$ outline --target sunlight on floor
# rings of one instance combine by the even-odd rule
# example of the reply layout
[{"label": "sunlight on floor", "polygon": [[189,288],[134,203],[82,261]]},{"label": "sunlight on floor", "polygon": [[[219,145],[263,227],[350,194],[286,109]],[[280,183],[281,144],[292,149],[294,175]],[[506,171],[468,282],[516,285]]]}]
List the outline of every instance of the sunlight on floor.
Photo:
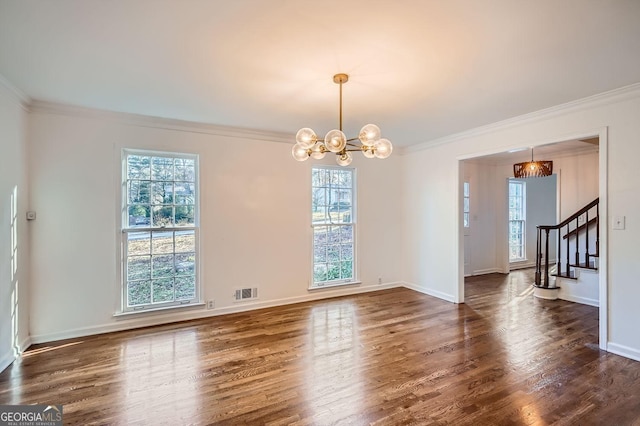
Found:
[{"label": "sunlight on floor", "polygon": [[53,351],[72,346],[80,345],[84,343],[84,341],[75,341],[70,343],[64,344],[47,346],[35,349],[32,349],[25,352],[22,355],[23,358],[27,358],[31,356]]}]

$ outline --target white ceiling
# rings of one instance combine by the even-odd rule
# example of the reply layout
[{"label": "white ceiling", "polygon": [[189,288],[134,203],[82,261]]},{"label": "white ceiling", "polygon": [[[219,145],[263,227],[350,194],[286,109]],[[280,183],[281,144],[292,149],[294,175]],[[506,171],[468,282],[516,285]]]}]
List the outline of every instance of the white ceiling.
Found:
[{"label": "white ceiling", "polygon": [[640,0],[268,0],[0,0],[0,74],[31,98],[88,107],[254,129],[291,133],[307,125],[322,134],[338,125],[338,86],[332,82],[333,73],[344,72],[352,76],[344,88],[344,119],[348,137],[369,121],[379,125],[384,135],[398,146],[412,145],[623,86],[640,82]]}]

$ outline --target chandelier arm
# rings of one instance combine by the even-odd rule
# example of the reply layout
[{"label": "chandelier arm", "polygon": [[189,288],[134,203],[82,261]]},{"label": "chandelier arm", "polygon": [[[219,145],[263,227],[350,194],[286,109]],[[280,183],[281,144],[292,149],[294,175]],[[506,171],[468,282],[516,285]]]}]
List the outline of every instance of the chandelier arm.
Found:
[{"label": "chandelier arm", "polygon": [[360,138],[357,137],[353,138],[347,139],[347,142],[351,142],[353,141],[360,140],[358,139]]},{"label": "chandelier arm", "polygon": [[[349,142],[350,140],[348,140],[346,144],[347,146],[358,147],[361,145],[357,145]],[[352,140],[354,139],[350,139]]]}]

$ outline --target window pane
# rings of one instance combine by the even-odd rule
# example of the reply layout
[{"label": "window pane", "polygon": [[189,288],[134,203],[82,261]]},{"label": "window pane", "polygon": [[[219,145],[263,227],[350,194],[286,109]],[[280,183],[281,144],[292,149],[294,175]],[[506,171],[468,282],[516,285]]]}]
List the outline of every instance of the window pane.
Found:
[{"label": "window pane", "polygon": [[143,281],[129,281],[127,288],[127,306],[133,306],[147,304],[151,303],[151,280],[145,280]]},{"label": "window pane", "polygon": [[151,256],[133,256],[128,258],[128,263],[127,276],[128,280],[134,280],[149,279],[151,271]]},{"label": "window pane", "polygon": [[340,267],[340,263],[338,262],[329,262],[328,265],[327,280],[329,281],[333,280],[337,280],[341,278]]},{"label": "window pane", "polygon": [[153,226],[167,226],[171,227],[174,226],[174,207],[170,206],[157,206],[152,208],[152,222]]},{"label": "window pane", "polygon": [[152,164],[151,168],[152,172],[151,178],[154,180],[174,180],[173,165],[173,158],[163,157],[152,157]]},{"label": "window pane", "polygon": [[132,155],[127,156],[127,177],[130,179],[150,179],[150,167],[151,161],[150,157],[146,156]]},{"label": "window pane", "polygon": [[185,276],[183,277],[176,277],[175,282],[176,300],[187,300],[195,298],[195,276]]},{"label": "window pane", "polygon": [[327,281],[327,268],[326,263],[320,263],[314,265],[314,282],[317,283]]},{"label": "window pane", "polygon": [[150,209],[148,206],[134,205],[128,207],[128,223],[129,227],[146,227],[150,226]]},{"label": "window pane", "polygon": [[189,230],[185,231],[175,231],[175,252],[195,252],[195,230]]},{"label": "window pane", "polygon": [[132,180],[129,181],[128,196],[128,202],[131,204],[150,204],[150,181]]},{"label": "window pane", "polygon": [[176,275],[191,275],[195,274],[195,253],[181,253],[175,255],[175,263]]},{"label": "window pane", "polygon": [[168,277],[174,275],[174,255],[161,255],[157,256],[153,256],[152,267],[152,274],[153,278]]},{"label": "window pane", "polygon": [[151,188],[152,192],[151,202],[156,205],[161,204],[172,204],[174,199],[173,188],[173,183],[165,181],[161,181],[157,182],[152,182]]},{"label": "window pane", "polygon": [[154,231],[152,234],[152,250],[153,254],[157,254],[172,253],[174,252],[174,240],[173,242],[174,233],[170,231],[166,232],[158,232]]},{"label": "window pane", "polygon": [[195,160],[191,159],[176,158],[174,162],[175,164],[175,181],[188,181],[192,182],[195,181]]},{"label": "window pane", "polygon": [[318,263],[321,262],[326,262],[327,258],[327,253],[326,246],[319,244],[314,244],[314,262]]},{"label": "window pane", "polygon": [[174,282],[173,278],[164,278],[158,279],[152,281],[152,294],[153,302],[156,303],[172,301],[174,300]]},{"label": "window pane", "polygon": [[349,261],[353,260],[353,248],[352,244],[342,244],[341,247],[341,256],[342,260],[349,260]]},{"label": "window pane", "polygon": [[127,234],[127,241],[128,255],[141,255],[150,254],[150,232],[131,232]]},{"label": "window pane", "polygon": [[175,207],[175,226],[193,226],[195,223],[195,218],[194,214],[195,210],[195,205],[180,205]]}]

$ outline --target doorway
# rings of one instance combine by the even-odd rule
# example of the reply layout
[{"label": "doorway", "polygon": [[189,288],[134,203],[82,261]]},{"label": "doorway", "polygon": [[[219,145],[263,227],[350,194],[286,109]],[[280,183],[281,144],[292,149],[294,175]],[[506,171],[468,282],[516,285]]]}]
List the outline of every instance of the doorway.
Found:
[{"label": "doorway", "polygon": [[[458,245],[458,283],[454,300],[459,303],[464,303],[465,257],[469,257],[472,265],[474,261],[474,250],[470,252],[469,256],[465,256],[465,243],[470,243],[465,234],[463,223],[463,183],[468,176],[466,165],[491,164],[495,167],[489,169],[491,173],[481,175],[503,182],[503,200],[507,200],[507,186],[503,177],[513,176],[508,166],[520,161],[513,155],[521,151],[528,151],[531,147],[520,147],[514,146],[513,150],[477,153],[472,153],[458,158],[458,177],[460,222],[457,241]],[[546,148],[550,150],[565,150],[572,151],[578,146],[596,145],[597,151],[594,158],[598,168],[598,173],[593,175],[597,182],[597,196],[600,200],[600,220],[601,224],[607,224],[607,128],[605,127],[597,134],[589,133],[576,136],[572,139],[565,139],[535,146],[537,155]],[[607,330],[607,226],[600,226],[600,255],[598,287],[599,297],[599,348],[606,350],[608,337]],[[497,261],[493,271],[489,270],[484,271],[480,268],[481,273],[497,272],[508,273],[510,269],[508,260],[507,227],[502,231],[497,227],[496,232],[503,232],[503,237],[497,237],[499,241],[504,241],[502,248],[496,246],[493,252]],[[504,208],[493,206],[491,211],[495,214],[497,223],[506,223],[508,216],[508,210],[505,202]],[[563,200],[569,193],[563,197],[562,189],[558,187],[556,212],[563,212],[570,209]],[[471,209],[470,213],[472,230],[474,223],[474,202],[478,188],[475,184],[471,189]],[[558,180],[565,179],[564,173],[559,173]],[[568,176],[576,182],[581,182],[576,176]],[[486,252],[491,252],[491,248],[487,248]],[[556,213],[556,224],[559,217]]]}]

